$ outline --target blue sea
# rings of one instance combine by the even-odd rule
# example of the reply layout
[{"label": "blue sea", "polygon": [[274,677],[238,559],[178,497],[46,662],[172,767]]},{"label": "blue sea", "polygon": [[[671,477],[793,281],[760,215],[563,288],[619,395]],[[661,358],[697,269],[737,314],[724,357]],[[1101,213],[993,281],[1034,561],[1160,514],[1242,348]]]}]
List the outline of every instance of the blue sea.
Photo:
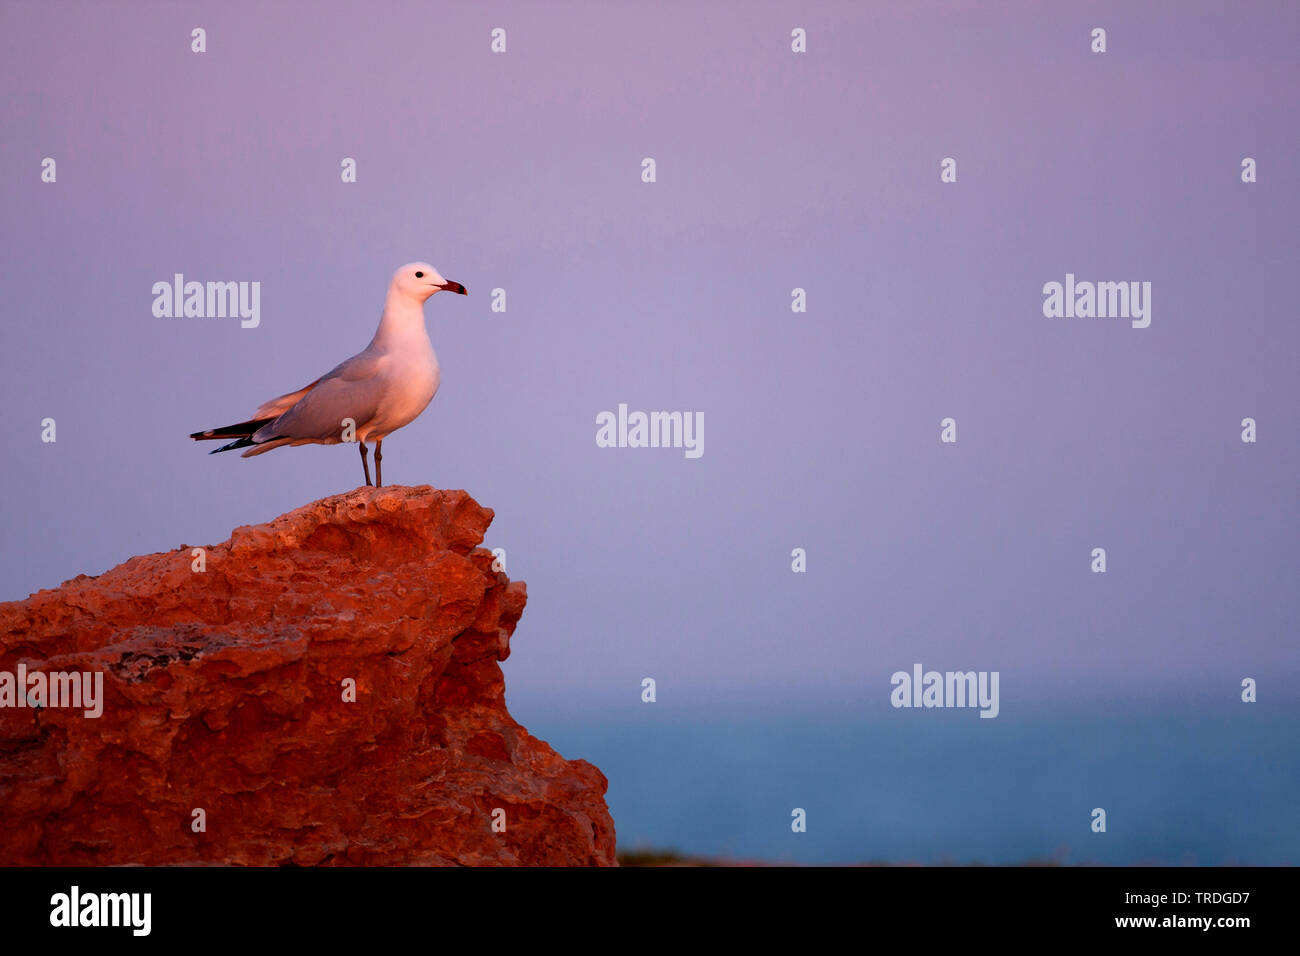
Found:
[{"label": "blue sea", "polygon": [[[1045,860],[1067,864],[1300,865],[1300,707],[1242,703],[1229,698],[1220,700],[1037,704],[981,720],[975,710],[898,710],[836,702],[776,706],[735,702],[694,710],[660,703],[576,710],[537,700],[510,702],[514,717],[569,758],[581,757],[597,764],[609,779],[608,803],[617,828],[619,850],[673,850],[687,856],[784,863],[1010,864]],[[806,833],[792,832],[792,811],[806,811]],[[1094,807],[1106,810],[1106,832],[1092,830]]]}]

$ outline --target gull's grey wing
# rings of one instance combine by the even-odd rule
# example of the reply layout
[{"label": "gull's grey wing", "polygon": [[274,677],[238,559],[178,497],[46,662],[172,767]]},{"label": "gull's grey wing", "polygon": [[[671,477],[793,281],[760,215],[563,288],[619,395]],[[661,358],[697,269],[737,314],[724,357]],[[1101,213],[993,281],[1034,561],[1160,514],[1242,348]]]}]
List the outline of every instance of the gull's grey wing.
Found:
[{"label": "gull's grey wing", "polygon": [[344,419],[351,418],[358,429],[373,419],[389,386],[386,374],[389,363],[384,356],[363,352],[342,363],[305,390],[303,396],[276,420],[265,426],[252,436],[255,442],[260,443],[279,438],[302,439],[322,441],[341,440]]},{"label": "gull's grey wing", "polygon": [[264,402],[254,413],[252,417],[253,420],[278,417],[287,411],[322,380],[318,379],[303,388]]}]

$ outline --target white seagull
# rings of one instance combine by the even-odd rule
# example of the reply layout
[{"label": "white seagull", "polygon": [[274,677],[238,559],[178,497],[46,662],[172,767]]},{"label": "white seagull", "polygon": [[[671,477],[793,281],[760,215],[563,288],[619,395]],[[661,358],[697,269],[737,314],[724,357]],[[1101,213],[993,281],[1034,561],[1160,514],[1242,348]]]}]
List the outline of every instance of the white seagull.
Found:
[{"label": "white seagull", "polygon": [[366,441],[375,440],[376,486],[382,486],[382,441],[387,435],[413,421],[427,406],[439,388],[440,368],[424,323],[424,303],[440,289],[467,295],[464,285],[444,279],[431,264],[416,262],[402,266],[392,276],[378,330],[368,346],[304,388],[264,402],[247,422],[190,434],[194,440],[237,439],[210,453],[248,447],[241,457],[254,456],[284,445],[333,444],[356,440],[359,446],[367,486],[371,485]]}]

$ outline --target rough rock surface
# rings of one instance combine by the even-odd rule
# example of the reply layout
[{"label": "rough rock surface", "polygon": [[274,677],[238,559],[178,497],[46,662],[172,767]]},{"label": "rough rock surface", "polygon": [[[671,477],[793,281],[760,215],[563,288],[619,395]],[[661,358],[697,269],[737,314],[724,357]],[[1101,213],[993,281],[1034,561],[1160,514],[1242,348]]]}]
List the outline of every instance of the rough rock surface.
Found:
[{"label": "rough rock surface", "polygon": [[[506,709],[501,667],[526,600],[525,585],[492,570],[493,555],[479,546],[493,515],[464,492],[401,486],[358,490],[318,501],[264,524],[237,528],[226,543],[205,548],[206,571],[196,571],[191,547],[134,558],[96,578],[84,575],[22,601],[0,604],[0,671],[103,672],[103,714],[97,719],[67,708],[0,707],[0,864],[271,864],[614,865],[615,837],[600,770],[582,760],[567,761],[515,722]],[[496,809],[504,810],[505,832],[492,828]],[[348,677],[355,680],[355,702],[344,701]],[[196,833],[197,810],[202,809],[205,829]]]}]

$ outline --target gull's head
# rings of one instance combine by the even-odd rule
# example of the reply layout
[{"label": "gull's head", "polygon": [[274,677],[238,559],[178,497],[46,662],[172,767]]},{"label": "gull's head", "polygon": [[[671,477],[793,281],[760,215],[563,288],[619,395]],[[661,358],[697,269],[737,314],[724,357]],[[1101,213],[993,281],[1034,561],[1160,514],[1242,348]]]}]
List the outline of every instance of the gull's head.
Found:
[{"label": "gull's head", "polygon": [[390,289],[419,303],[423,303],[436,292],[442,290],[452,291],[464,295],[468,293],[465,287],[457,282],[447,280],[430,264],[423,262],[412,262],[401,267],[393,274]]}]

